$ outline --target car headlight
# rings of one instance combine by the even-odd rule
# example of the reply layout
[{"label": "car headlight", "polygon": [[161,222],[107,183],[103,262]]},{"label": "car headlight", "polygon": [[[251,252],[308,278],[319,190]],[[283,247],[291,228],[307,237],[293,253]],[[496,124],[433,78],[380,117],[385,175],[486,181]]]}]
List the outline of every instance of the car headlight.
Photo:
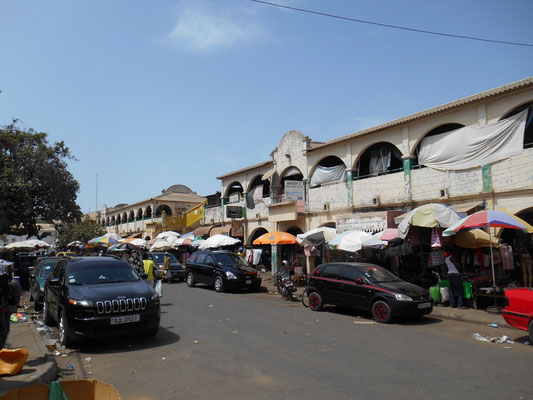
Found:
[{"label": "car headlight", "polygon": [[408,296],[403,294],[395,293],[395,296],[396,300],[405,301],[412,301],[412,298]]},{"label": "car headlight", "polygon": [[154,293],[150,298],[151,301],[157,300],[159,297],[160,296],[156,293]]},{"label": "car headlight", "polygon": [[92,304],[93,303],[87,300],[78,300],[69,298],[68,302],[73,305],[77,306],[90,307]]},{"label": "car headlight", "polygon": [[226,274],[227,278],[230,279],[238,279],[236,275],[229,271],[227,271]]}]

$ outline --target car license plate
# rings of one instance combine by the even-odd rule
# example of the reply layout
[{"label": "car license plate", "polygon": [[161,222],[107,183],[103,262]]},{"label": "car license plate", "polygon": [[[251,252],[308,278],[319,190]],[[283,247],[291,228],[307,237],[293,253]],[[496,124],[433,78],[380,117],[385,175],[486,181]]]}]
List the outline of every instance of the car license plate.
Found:
[{"label": "car license plate", "polygon": [[251,280],[246,280],[246,284],[251,284]]},{"label": "car license plate", "polygon": [[418,304],[418,308],[420,309],[427,308],[431,307],[431,302],[424,302],[426,303],[422,303]]},{"label": "car license plate", "polygon": [[112,317],[111,320],[111,325],[123,324],[128,323],[136,322],[140,321],[140,316],[141,315],[138,314],[134,315],[129,315],[117,317]]}]

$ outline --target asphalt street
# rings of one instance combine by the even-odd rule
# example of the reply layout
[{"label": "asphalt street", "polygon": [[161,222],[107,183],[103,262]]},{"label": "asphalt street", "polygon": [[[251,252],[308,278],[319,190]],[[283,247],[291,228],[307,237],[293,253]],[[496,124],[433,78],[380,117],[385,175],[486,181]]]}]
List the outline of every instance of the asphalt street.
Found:
[{"label": "asphalt street", "polygon": [[[366,316],[359,316],[350,310],[330,308],[326,311],[314,312],[297,303],[288,303],[277,296],[262,292],[237,292],[220,294],[204,287],[188,288],[185,283],[164,284],[161,328],[155,338],[149,340],[136,336],[86,343],[67,356],[57,356],[63,379],[80,378],[97,378],[115,386],[123,399],[424,399],[533,399],[531,369],[533,362],[533,347],[523,344],[528,340],[525,332],[510,328],[490,328],[482,325],[427,317],[419,321],[403,321],[389,325],[376,324]],[[510,336],[516,343],[497,344],[477,341],[471,336],[476,332],[486,336]],[[72,364],[73,370],[67,370],[67,364]]]}]

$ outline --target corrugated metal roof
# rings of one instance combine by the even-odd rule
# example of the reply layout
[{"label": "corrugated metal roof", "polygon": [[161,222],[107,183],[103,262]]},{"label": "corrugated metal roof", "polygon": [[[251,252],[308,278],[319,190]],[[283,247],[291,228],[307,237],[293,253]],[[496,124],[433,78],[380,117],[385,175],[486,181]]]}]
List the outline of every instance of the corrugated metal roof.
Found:
[{"label": "corrugated metal roof", "polygon": [[354,138],[371,134],[399,125],[415,120],[419,119],[438,113],[479,101],[519,89],[525,88],[529,86],[533,86],[533,77],[531,77],[509,84],[487,91],[454,101],[449,103],[416,113],[403,117],[375,127],[370,128],[332,140],[320,145],[312,147],[309,151],[314,151],[329,146],[338,144],[350,140]]},{"label": "corrugated metal roof", "polygon": [[227,173],[223,175],[217,177],[217,179],[221,179],[244,172],[248,170],[250,170],[258,168],[263,166],[272,164],[273,162],[274,161],[270,160],[258,164],[243,168],[242,169]]}]

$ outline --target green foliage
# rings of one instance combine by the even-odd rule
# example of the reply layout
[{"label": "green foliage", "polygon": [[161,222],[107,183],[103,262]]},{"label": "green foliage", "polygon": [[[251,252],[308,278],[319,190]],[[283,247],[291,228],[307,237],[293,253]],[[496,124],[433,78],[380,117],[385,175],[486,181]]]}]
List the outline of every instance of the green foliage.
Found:
[{"label": "green foliage", "polygon": [[57,240],[57,247],[60,249],[66,249],[68,243],[77,240],[86,243],[93,238],[101,236],[106,232],[104,228],[96,222],[87,218],[78,223],[62,224],[58,229],[59,232]]},{"label": "green foliage", "polygon": [[37,224],[37,220],[71,222],[81,219],[81,212],[76,202],[79,185],[67,168],[67,160],[73,159],[68,148],[63,141],[49,144],[47,140],[47,134],[18,128],[15,119],[12,124],[0,128],[0,234],[38,235],[39,228]]}]

